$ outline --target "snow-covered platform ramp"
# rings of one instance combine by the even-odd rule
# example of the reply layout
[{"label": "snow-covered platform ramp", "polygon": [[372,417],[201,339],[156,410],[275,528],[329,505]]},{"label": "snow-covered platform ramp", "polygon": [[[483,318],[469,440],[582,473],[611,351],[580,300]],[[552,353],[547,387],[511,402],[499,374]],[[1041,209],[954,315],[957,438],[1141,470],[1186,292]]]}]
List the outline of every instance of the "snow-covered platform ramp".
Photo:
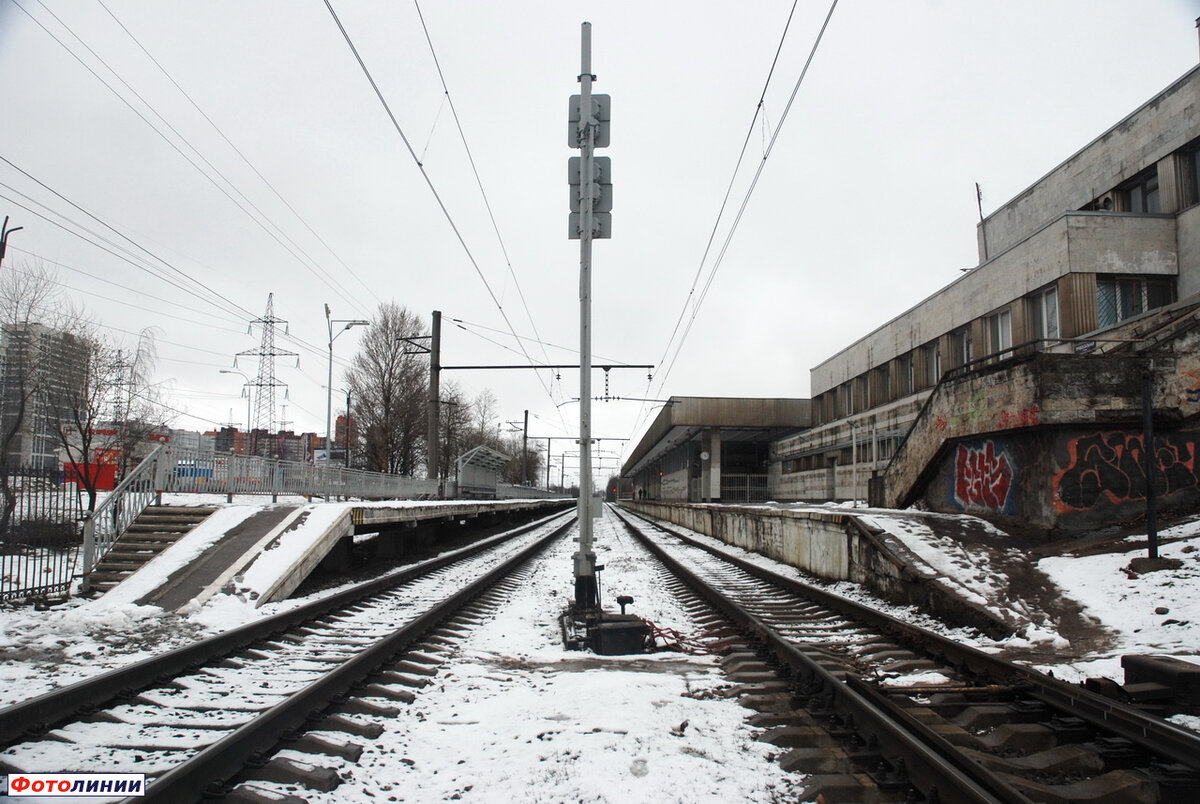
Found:
[{"label": "snow-covered platform ramp", "polygon": [[259,605],[283,599],[299,586],[341,540],[360,534],[392,528],[526,512],[552,512],[573,504],[570,500],[511,499],[488,501],[410,501],[274,504],[266,502],[224,506],[204,522],[104,596],[108,601],[152,605],[173,611],[201,604],[219,592],[239,594]]}]

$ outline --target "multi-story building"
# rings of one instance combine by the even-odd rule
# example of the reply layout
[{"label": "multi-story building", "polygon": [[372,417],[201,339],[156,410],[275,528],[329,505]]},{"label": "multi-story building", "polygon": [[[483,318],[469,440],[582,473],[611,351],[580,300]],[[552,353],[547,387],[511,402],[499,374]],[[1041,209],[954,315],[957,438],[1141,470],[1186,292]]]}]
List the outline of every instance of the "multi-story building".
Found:
[{"label": "multi-story building", "polygon": [[35,323],[4,327],[0,337],[0,425],[7,443],[2,444],[8,466],[50,470],[59,468],[59,449],[58,420],[53,402],[78,395],[85,382],[88,356],[88,346],[76,336]]},{"label": "multi-story building", "polygon": [[[1200,293],[1200,67],[1189,72],[985,219],[978,226],[979,264],[954,282],[810,370],[813,427],[773,444],[770,483],[775,498],[819,500],[865,497],[873,474],[872,501],[890,506],[922,501],[942,510],[1000,509],[1008,518],[1047,527],[1083,527],[1099,516],[1131,517],[1139,494],[1100,493],[1112,506],[1083,515],[1064,499],[1061,483],[1078,457],[1079,439],[1117,430],[1132,439],[1140,428],[1142,373],[1150,372],[1152,407],[1168,427],[1182,426],[1199,410],[1186,381],[1200,388],[1187,330]],[[1003,485],[1004,499],[970,493],[973,483]],[[990,470],[965,481],[964,468],[973,465]]]}]

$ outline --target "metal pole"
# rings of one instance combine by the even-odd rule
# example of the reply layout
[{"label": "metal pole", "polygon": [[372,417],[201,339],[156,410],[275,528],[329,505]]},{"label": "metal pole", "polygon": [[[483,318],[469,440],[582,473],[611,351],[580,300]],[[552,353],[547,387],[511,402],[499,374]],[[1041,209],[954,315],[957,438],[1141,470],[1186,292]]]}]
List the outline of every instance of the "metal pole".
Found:
[{"label": "metal pole", "polygon": [[440,426],[440,345],[441,311],[434,310],[432,314],[430,352],[429,404],[427,430],[427,479],[436,480],[439,475],[439,443],[438,439]]},{"label": "metal pole", "polygon": [[345,466],[348,470],[351,466],[350,454],[351,446],[350,428],[351,424],[351,390],[346,389],[346,421],[344,437],[344,454]]},{"label": "metal pole", "polygon": [[[583,192],[581,201],[580,264],[580,472],[578,508],[579,532],[579,547],[574,556],[575,604],[577,609],[595,609],[599,606],[595,569],[595,554],[593,550],[591,442],[591,269],[593,218],[593,198],[591,192]],[[590,189],[594,174],[593,147],[595,130],[591,122],[592,98],[591,49],[591,23],[583,22],[581,28],[580,118],[584,129],[581,153],[581,186]]]},{"label": "metal pole", "polygon": [[546,489],[548,493],[551,487],[551,478],[550,474],[551,466],[550,467],[551,459],[551,445],[552,439],[547,437],[546,479]]},{"label": "metal pole", "polygon": [[523,441],[522,458],[522,485],[529,485],[530,481],[529,477],[528,456],[528,424],[529,412],[526,408],[524,412]]},{"label": "metal pole", "polygon": [[333,443],[331,438],[332,430],[332,417],[331,413],[332,397],[332,373],[333,351],[333,336],[330,306],[326,303],[324,307],[327,321],[328,339],[328,366],[327,389],[327,413],[325,447],[327,469],[331,466]]},{"label": "metal pole", "polygon": [[1143,372],[1143,385],[1142,389],[1143,403],[1143,460],[1146,489],[1145,493],[1148,548],[1148,556],[1152,559],[1158,558],[1158,549],[1156,511],[1156,500],[1154,482],[1154,471],[1156,460],[1153,438],[1152,403],[1152,375],[1148,369]]}]

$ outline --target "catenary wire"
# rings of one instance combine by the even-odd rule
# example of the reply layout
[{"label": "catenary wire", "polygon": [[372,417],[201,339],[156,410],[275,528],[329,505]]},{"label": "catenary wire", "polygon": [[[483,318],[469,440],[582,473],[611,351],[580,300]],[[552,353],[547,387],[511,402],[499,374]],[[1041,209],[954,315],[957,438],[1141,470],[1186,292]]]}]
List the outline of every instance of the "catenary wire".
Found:
[{"label": "catenary wire", "polygon": [[[458,114],[448,87],[427,25],[417,0],[413,0],[444,92],[444,97],[450,109],[474,177],[494,231],[509,274],[512,278],[526,315],[535,336],[537,343],[541,343],[539,332],[530,310],[522,288],[514,268],[489,199],[485,190]],[[549,363],[550,359],[543,348],[543,355],[545,362]]]},{"label": "catenary wire", "polygon": [[[329,0],[323,0],[342,37],[350,50],[384,110],[420,172],[435,201],[475,271],[512,335],[516,337],[513,325],[465,240],[427,171],[417,155],[348,32],[341,21]],[[535,372],[547,395],[554,402],[554,394],[539,373]],[[534,362],[518,339],[518,343],[530,365]]]},{"label": "catenary wire", "polygon": [[175,79],[112,11],[103,0],[96,0],[99,4],[134,43],[212,128],[229,146],[242,161],[270,190],[275,197],[287,208],[304,227],[346,271],[349,275],[363,287],[372,298],[379,302],[379,297],[375,292],[308,222],[260,171],[193,98]]},{"label": "catenary wire", "polygon": [[[330,278],[281,228],[276,225],[172,126],[144,99],[123,80],[118,74],[63,22],[42,4],[40,0],[35,0],[96,59],[158,118],[222,180],[218,182],[138,109],[23,6],[18,0],[11,0],[21,11],[83,67],[190,165],[236,206],[253,222],[319,280],[353,306],[357,303],[343,294],[340,284]],[[277,230],[278,234],[267,226],[267,222]],[[247,205],[256,212],[257,216],[247,209]],[[241,196],[241,202],[234,194]]]},{"label": "catenary wire", "polygon": [[[710,269],[702,291],[692,306],[691,316],[668,364],[656,377],[658,393],[661,393],[680,354],[718,269],[721,265],[776,142],[800,88],[806,76],[839,1],[833,0],[808,55],[752,180],[744,195],[734,220],[729,228],[717,257]],[[731,177],[730,186],[721,205],[717,223],[715,223],[704,253],[705,260],[710,252],[717,228],[726,208],[733,181]],[[755,122],[763,104],[761,97],[736,164],[740,168],[749,140],[753,134]],[[681,314],[681,320],[695,291],[695,279]],[[646,408],[644,404],[634,429],[644,421]],[[779,56],[778,49],[770,69],[772,75]],[[791,14],[785,27],[784,37],[791,22]],[[663,354],[664,359],[672,342],[668,341],[667,349]],[[703,268],[703,258],[696,277]],[[658,394],[651,392],[649,396],[655,398]],[[764,85],[763,98],[767,91]]]}]

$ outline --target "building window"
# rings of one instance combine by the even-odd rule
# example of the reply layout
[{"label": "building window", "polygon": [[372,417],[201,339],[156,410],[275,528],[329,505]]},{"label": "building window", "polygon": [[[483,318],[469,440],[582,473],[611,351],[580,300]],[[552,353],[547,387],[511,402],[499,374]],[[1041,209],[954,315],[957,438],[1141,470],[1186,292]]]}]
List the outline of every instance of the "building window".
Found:
[{"label": "building window", "polygon": [[955,331],[951,335],[953,367],[957,368],[966,365],[974,359],[973,352],[973,346],[970,327],[966,326]]},{"label": "building window", "polygon": [[883,404],[891,400],[890,387],[890,365],[886,363],[877,367],[874,371],[875,381],[871,396],[873,404]]},{"label": "building window", "polygon": [[1028,298],[1030,329],[1031,340],[1054,340],[1060,338],[1059,313],[1058,306],[1057,291],[1054,286],[1034,294]]},{"label": "building window", "polygon": [[1103,275],[1097,277],[1097,320],[1099,328],[1111,327],[1127,319],[1174,302],[1174,284],[1170,278]]},{"label": "building window", "polygon": [[985,324],[988,335],[989,347],[992,354],[998,355],[1001,360],[1011,357],[1011,312],[1006,309],[985,318]]},{"label": "building window", "polygon": [[1200,148],[1195,148],[1188,156],[1188,184],[1190,185],[1188,193],[1188,204],[1200,204]]},{"label": "building window", "polygon": [[941,375],[941,356],[936,342],[925,346],[925,361],[926,383],[927,387],[935,386],[940,381]]},{"label": "building window", "polygon": [[1160,212],[1159,191],[1159,183],[1156,168],[1151,167],[1121,189],[1125,210],[1130,212],[1145,213],[1156,213]]},{"label": "building window", "polygon": [[914,371],[913,358],[911,353],[902,356],[896,359],[897,367],[897,371],[898,397],[908,396],[914,392]]}]

